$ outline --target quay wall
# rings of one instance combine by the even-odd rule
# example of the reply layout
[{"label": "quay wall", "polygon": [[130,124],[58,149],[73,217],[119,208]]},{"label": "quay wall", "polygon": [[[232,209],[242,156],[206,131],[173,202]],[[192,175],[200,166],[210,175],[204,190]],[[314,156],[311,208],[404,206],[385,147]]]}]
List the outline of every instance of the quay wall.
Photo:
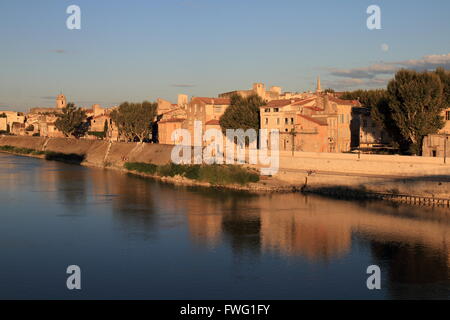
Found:
[{"label": "quay wall", "polygon": [[[450,199],[450,164],[444,164],[442,158],[435,158],[361,154],[359,159],[357,154],[308,153],[300,152],[280,152],[280,168],[278,173],[274,178],[282,185],[293,185],[306,191],[317,192],[332,188],[342,188],[370,192],[403,194]],[[152,163],[160,165],[169,163],[173,146],[169,145],[110,142],[98,140],[90,140],[62,138],[21,137],[9,136],[0,136],[0,146],[10,145],[15,147],[69,154],[73,153],[85,156],[82,165],[101,167],[123,168],[124,162],[139,162]]]}]

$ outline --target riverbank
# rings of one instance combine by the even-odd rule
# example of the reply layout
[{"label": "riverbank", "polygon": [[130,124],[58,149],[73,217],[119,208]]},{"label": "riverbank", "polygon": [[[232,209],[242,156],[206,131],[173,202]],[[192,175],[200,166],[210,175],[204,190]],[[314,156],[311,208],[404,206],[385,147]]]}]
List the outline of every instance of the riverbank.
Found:
[{"label": "riverbank", "polygon": [[[280,152],[280,169],[275,177],[261,177],[259,182],[250,182],[245,185],[235,184],[223,185],[190,179],[182,176],[161,176],[125,169],[126,163],[141,163],[159,166],[164,166],[170,163],[172,146],[168,145],[110,142],[98,140],[93,140],[54,138],[1,136],[0,147],[9,146],[27,151],[23,155],[44,158],[51,154],[62,159],[69,155],[69,159],[77,156],[80,165],[119,170],[126,173],[132,173],[175,184],[234,189],[256,193],[295,192],[299,191],[320,194],[328,197],[360,199],[386,199],[394,201],[408,199],[409,203],[420,202],[418,203],[441,204],[450,199],[450,165],[446,165],[436,158],[366,155],[346,154],[332,154],[292,153]],[[244,165],[250,169],[260,170],[257,166]]]},{"label": "riverbank", "polygon": [[[194,165],[190,166],[182,165],[176,165],[168,161],[166,162],[162,161],[163,156],[159,157],[159,165],[149,162],[146,157],[147,162],[123,162],[129,159],[141,159],[137,152],[131,152],[129,156],[122,156],[120,161],[113,162],[109,161],[110,157],[117,158],[117,154],[113,154],[109,153],[102,164],[91,160],[99,158],[95,153],[99,148],[94,144],[89,147],[94,149],[93,154],[88,151],[82,154],[57,152],[46,150],[45,151],[25,148],[21,144],[17,147],[9,145],[0,145],[0,152],[3,152],[20,156],[34,157],[51,161],[57,161],[93,167],[116,170],[126,173],[153,179],[177,185],[188,186],[195,186],[219,189],[225,189],[249,192],[250,193],[285,193],[299,191],[302,185],[287,184],[275,178],[260,177],[256,169],[248,166],[226,165],[212,165],[208,166],[204,165]],[[125,149],[111,144],[110,148],[114,147],[116,150]],[[144,149],[145,145],[138,145],[139,148]],[[77,150],[67,149],[73,152]],[[11,143],[11,138],[7,140]],[[52,150],[62,150],[60,148]],[[148,150],[140,150],[143,151],[148,152]]]}]

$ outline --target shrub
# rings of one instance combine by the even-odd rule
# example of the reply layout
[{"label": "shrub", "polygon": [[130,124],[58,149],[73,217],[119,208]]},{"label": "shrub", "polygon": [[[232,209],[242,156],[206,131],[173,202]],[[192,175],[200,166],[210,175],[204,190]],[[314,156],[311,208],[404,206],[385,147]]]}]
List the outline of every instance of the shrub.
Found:
[{"label": "shrub", "polygon": [[153,164],[141,163],[134,163],[127,162],[124,166],[127,170],[140,172],[142,173],[155,174],[157,169],[157,166]]},{"label": "shrub", "polygon": [[160,166],[146,163],[131,163],[127,162],[124,166],[127,170],[150,174],[156,174],[162,177],[173,177],[178,175],[193,180],[208,182],[214,185],[239,184],[244,185],[253,182],[259,182],[259,175],[248,168],[234,165],[179,165],[172,163]]}]

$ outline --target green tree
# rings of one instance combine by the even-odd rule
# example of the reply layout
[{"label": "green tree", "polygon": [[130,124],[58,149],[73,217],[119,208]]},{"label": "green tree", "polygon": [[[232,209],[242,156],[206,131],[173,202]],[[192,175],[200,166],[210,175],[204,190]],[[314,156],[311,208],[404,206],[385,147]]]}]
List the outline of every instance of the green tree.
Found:
[{"label": "green tree", "polygon": [[222,116],[219,121],[222,131],[226,134],[226,129],[235,129],[233,130],[241,129],[246,130],[253,129],[258,132],[260,125],[260,112],[259,107],[266,104],[264,100],[257,95],[252,95],[247,97],[243,97],[240,95],[234,94],[236,95],[231,96],[231,100],[230,105]]},{"label": "green tree", "polygon": [[85,135],[88,129],[88,124],[86,121],[86,112],[80,108],[78,108],[72,103],[68,103],[66,108],[62,109],[62,113],[57,115],[58,118],[55,123],[56,128],[63,133],[66,137],[73,136],[76,138],[79,138]]},{"label": "green tree", "polygon": [[409,146],[408,152],[412,154],[421,155],[423,138],[427,135],[436,133],[443,127],[444,123],[441,114],[443,110],[447,105],[445,98],[444,86],[438,74],[433,72],[419,72],[408,70],[400,70],[396,74],[394,79],[389,82],[387,90],[388,92],[388,107],[386,112],[389,112],[394,125],[398,128],[400,134]]},{"label": "green tree", "polygon": [[120,105],[118,109],[114,110],[111,114],[111,118],[117,126],[119,131],[119,134],[127,139],[127,140],[132,141],[137,137],[141,142],[148,138],[152,132],[152,128],[157,114],[157,103],[153,103],[146,101],[139,103],[133,103],[125,102]]},{"label": "green tree", "polygon": [[104,132],[106,138],[109,129],[108,122],[108,120],[105,120],[104,124],[104,128],[103,132]]}]

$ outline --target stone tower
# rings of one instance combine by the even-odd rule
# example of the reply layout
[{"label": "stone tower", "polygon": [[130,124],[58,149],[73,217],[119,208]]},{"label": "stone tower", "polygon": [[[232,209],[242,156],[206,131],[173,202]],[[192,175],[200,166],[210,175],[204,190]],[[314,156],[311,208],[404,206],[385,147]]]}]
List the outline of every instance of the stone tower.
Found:
[{"label": "stone tower", "polygon": [[316,91],[317,93],[321,93],[322,92],[321,85],[320,75],[317,79],[317,86]]},{"label": "stone tower", "polygon": [[57,109],[61,109],[66,108],[67,104],[66,97],[62,94],[61,94],[57,96],[56,101],[56,107]]}]

